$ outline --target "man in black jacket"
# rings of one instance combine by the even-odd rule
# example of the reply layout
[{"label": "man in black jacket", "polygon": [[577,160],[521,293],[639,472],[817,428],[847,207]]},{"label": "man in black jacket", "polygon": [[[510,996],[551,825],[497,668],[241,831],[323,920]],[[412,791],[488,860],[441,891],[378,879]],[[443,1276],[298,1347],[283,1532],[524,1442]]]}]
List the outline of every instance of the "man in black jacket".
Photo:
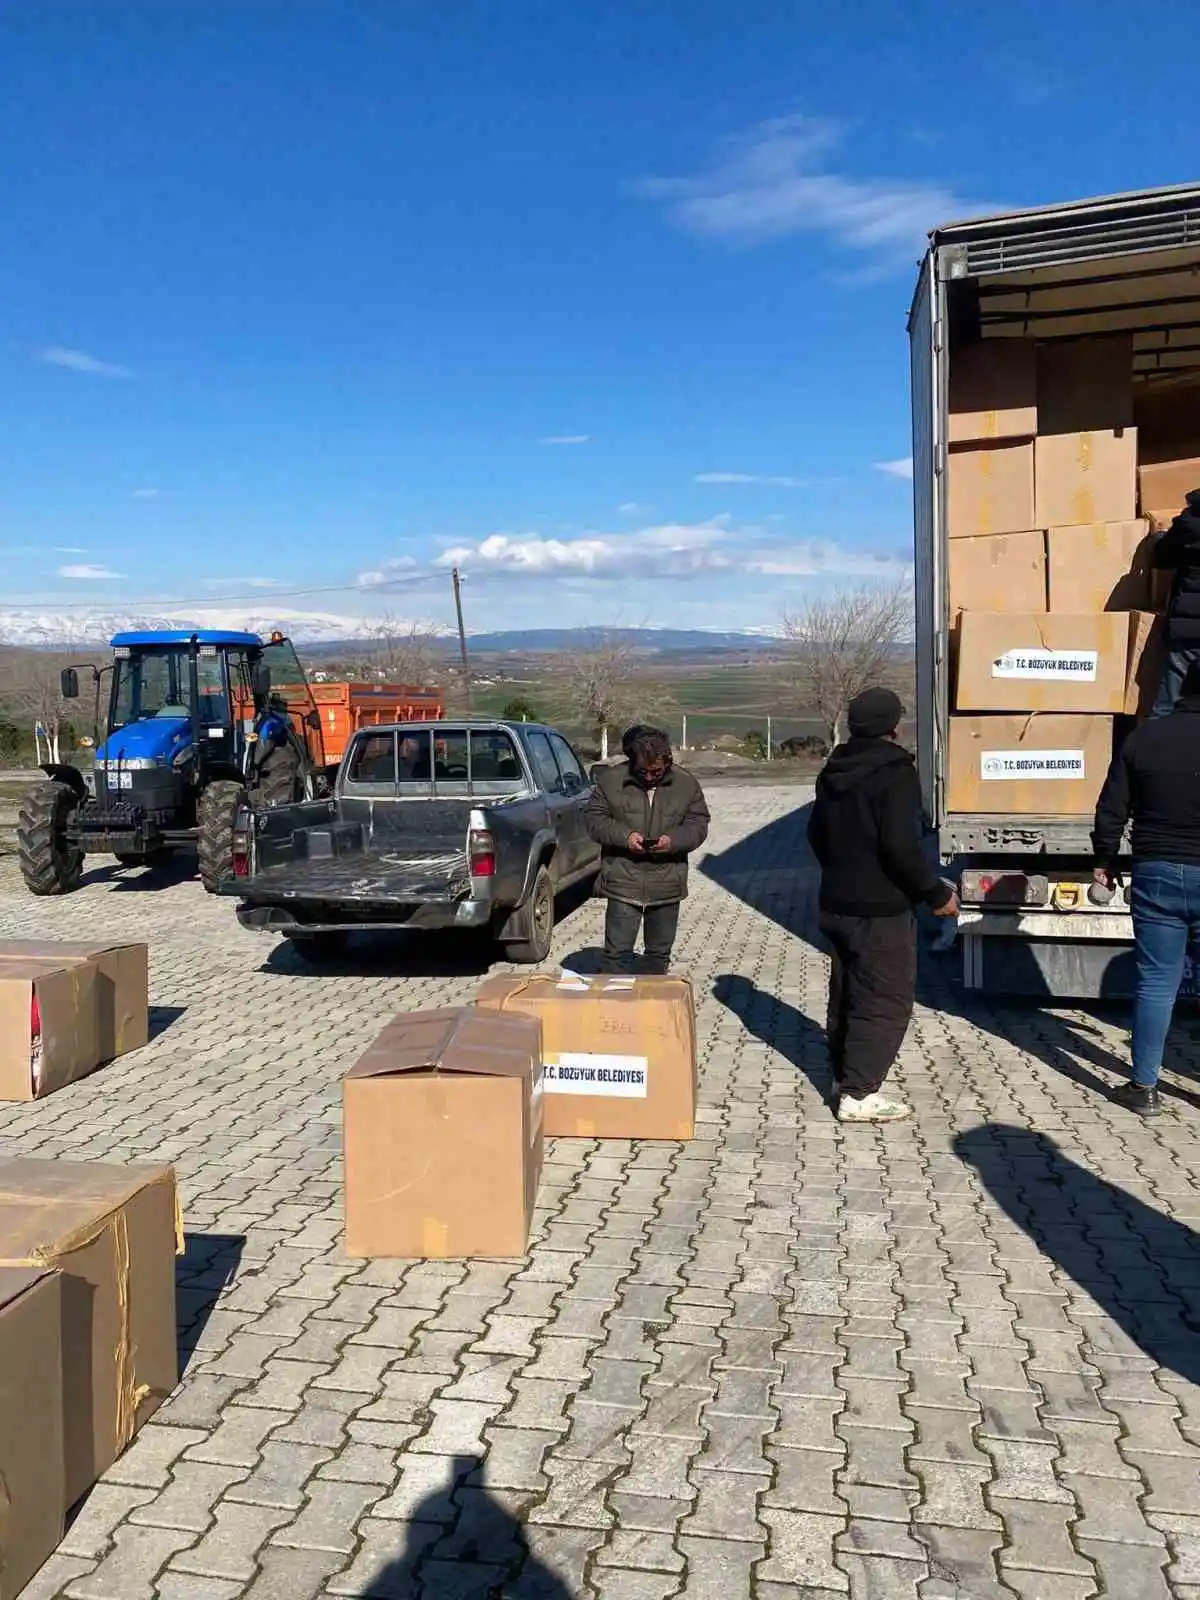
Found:
[{"label": "man in black jacket", "polygon": [[1191,664],[1172,714],[1143,723],[1126,738],[1112,764],[1098,803],[1093,836],[1096,881],[1110,889],[1115,886],[1115,872],[1127,823],[1132,820],[1132,873],[1131,898],[1137,978],[1131,1045],[1132,1078],[1113,1095],[1118,1102],[1146,1117],[1160,1112],[1157,1085],[1166,1041],[1190,943],[1200,940],[1200,663]]},{"label": "man in black jacket", "polygon": [[1154,545],[1151,559],[1154,569],[1174,572],[1166,622],[1166,658],[1162,677],[1151,715],[1156,718],[1170,715],[1178,699],[1188,668],[1200,659],[1200,489],[1186,495],[1186,507]]},{"label": "man in black jacket", "polygon": [[600,894],[608,900],[603,968],[607,972],[631,972],[638,929],[642,925],[645,951],[644,972],[665,974],[669,968],[681,903],[687,893],[688,857],[707,837],[710,815],[699,782],[690,774],[674,767],[670,741],[664,731],[640,725],[628,730],[622,742],[627,762],[593,771],[594,787],[584,814],[588,835],[601,846]]},{"label": "man in black jacket", "polygon": [[954,890],[938,876],[923,849],[920,793],[913,757],[895,741],[903,710],[900,700],[890,689],[869,688],[848,706],[849,740],[835,749],[819,777],[807,836],[821,869],[820,926],[832,949],[828,1036],[841,1122],[894,1121],[909,1115],[908,1105],[882,1087],[902,1043],[913,1009],[916,973],[916,904],[925,903],[939,916],[954,916],[958,909]]}]

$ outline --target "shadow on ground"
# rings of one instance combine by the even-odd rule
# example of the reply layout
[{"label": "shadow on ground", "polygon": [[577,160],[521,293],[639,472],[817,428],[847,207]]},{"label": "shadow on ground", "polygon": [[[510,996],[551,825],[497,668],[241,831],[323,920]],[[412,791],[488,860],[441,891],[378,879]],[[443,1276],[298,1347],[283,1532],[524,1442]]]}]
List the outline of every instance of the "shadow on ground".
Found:
[{"label": "shadow on ground", "polygon": [[122,865],[110,857],[88,858],[99,863],[84,872],[82,884],[86,886],[106,885],[113,892],[148,892],[160,890],[197,878],[197,860],[192,851],[178,851],[156,866]]},{"label": "shadow on ground", "polygon": [[508,1600],[576,1600],[561,1578],[531,1553],[523,1524],[484,1487],[484,1461],[480,1456],[466,1455],[454,1458],[449,1483],[427,1496],[413,1511],[407,1525],[403,1550],[358,1591],[357,1600],[465,1600],[469,1597],[495,1596]]},{"label": "shadow on ground", "polygon": [[807,842],[806,830],[812,807],[810,802],[775,820],[721,852],[710,852],[697,863],[700,873],[792,935],[819,946],[816,930],[816,896],[819,873]]},{"label": "shadow on ground", "polygon": [[[1110,1317],[1146,1356],[1191,1383],[1200,1383],[1200,1237],[1189,1227],[1149,1207],[1139,1199],[1069,1159],[1049,1136],[1015,1126],[988,1124],[956,1136],[953,1149],[975,1171],[987,1191],[1019,1227]],[[1103,1327],[1088,1337],[1102,1350]]]},{"label": "shadow on ground", "polygon": [[786,1001],[760,988],[744,975],[722,974],[716,977],[713,988],[714,997],[737,1017],[748,1032],[781,1054],[809,1079],[815,1089],[824,1096],[832,1094],[832,1072],[829,1060],[824,1027]]},{"label": "shadow on ground", "polygon": [[178,1006],[150,1006],[148,1018],[148,1042],[153,1041],[166,1032],[185,1015],[187,1008]]},{"label": "shadow on ground", "polygon": [[179,1368],[181,1377],[191,1362],[220,1294],[236,1277],[245,1244],[245,1236],[187,1233],[184,1239],[184,1252],[176,1260],[176,1319]]}]

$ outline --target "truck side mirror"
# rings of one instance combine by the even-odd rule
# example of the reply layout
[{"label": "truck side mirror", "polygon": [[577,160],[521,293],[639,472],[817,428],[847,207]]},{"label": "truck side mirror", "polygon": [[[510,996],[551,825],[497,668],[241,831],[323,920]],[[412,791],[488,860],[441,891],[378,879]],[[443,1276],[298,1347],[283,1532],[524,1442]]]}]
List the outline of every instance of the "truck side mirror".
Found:
[{"label": "truck side mirror", "polygon": [[71,666],[62,670],[60,681],[60,691],[63,699],[74,699],[79,697],[80,690],[77,670]]}]

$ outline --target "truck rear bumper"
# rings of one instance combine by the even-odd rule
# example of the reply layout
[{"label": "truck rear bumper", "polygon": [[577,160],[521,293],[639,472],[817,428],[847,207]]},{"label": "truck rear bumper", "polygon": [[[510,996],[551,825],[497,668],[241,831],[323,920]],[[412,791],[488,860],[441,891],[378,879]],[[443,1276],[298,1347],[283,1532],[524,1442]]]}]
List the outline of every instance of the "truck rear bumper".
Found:
[{"label": "truck rear bumper", "polygon": [[[291,906],[254,904],[242,900],[236,908],[239,925],[254,931],[289,936],[327,932],[380,931],[408,929],[427,930],[453,928],[468,929],[485,927],[491,919],[494,906],[486,900],[466,900],[377,908],[378,915],[356,915],[347,907],[325,907],[306,915],[297,915],[297,909]],[[237,880],[225,880],[220,892],[230,894],[238,893]]]}]

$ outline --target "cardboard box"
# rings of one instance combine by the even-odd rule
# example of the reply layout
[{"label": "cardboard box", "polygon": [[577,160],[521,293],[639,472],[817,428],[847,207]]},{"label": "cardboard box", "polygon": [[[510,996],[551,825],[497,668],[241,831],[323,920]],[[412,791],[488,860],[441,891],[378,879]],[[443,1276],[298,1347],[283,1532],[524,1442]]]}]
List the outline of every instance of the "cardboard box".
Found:
[{"label": "cardboard box", "polygon": [[54,941],[14,940],[0,942],[0,976],[9,960],[48,959],[87,963],[96,966],[97,1042],[101,1062],[107,1062],[148,1043],[148,946],[144,943],[108,943],[96,941]]},{"label": "cardboard box", "polygon": [[947,809],[953,813],[1086,816],[1093,812],[1111,760],[1113,721],[1107,716],[1019,714],[1015,715],[951,716],[949,724]]},{"label": "cardboard box", "polygon": [[173,1170],[170,1166],[0,1159],[0,1265],[58,1267],[62,1274],[63,1327],[64,1505],[73,1505],[121,1453],[139,1428],[171,1392],[178,1380],[175,1316],[175,1254],[183,1246]]},{"label": "cardboard box", "polygon": [[1049,528],[1047,536],[1049,611],[1074,614],[1108,611],[1132,611],[1150,609],[1150,554],[1154,539],[1144,518],[1126,522],[1098,523]]},{"label": "cardboard box", "polygon": [[[101,1060],[98,1038],[97,970],[94,964],[60,957],[32,957],[0,960],[0,1101],[28,1101],[41,1098],[95,1070]],[[38,1036],[33,1035],[35,1013],[39,1024]]]},{"label": "cardboard box", "polygon": [[1165,370],[1150,375],[1136,386],[1134,399],[1135,421],[1139,431],[1139,463],[1143,465],[1188,459],[1200,455],[1200,375],[1182,370]]},{"label": "cardboard box", "polygon": [[693,1138],[696,1094],[696,1058],[694,1004],[690,983],[679,977],[586,977],[564,972],[561,976],[537,973],[527,977],[495,977],[483,982],[477,993],[477,1005],[483,1009],[534,1016],[540,1021],[546,1074],[545,1129],[551,1136],[685,1140]]},{"label": "cardboard box", "polygon": [[390,1021],[344,1080],[345,1202],[346,1251],[350,1256],[425,1258],[523,1255],[526,1251],[542,1163],[543,1076],[540,1027],[530,1016],[496,1016],[465,1006],[404,1014]]},{"label": "cardboard box", "polygon": [[1034,437],[1039,429],[1036,378],[1036,344],[1032,341],[1012,339],[991,339],[952,347],[950,362],[948,440],[951,444]]},{"label": "cardboard box", "polygon": [[1041,530],[957,539],[949,543],[948,579],[950,616],[962,611],[1033,613],[1047,610],[1047,578],[1045,538]]},{"label": "cardboard box", "polygon": [[1142,465],[1138,471],[1139,496],[1144,515],[1151,516],[1167,525],[1184,509],[1187,494],[1200,488],[1200,456]]},{"label": "cardboard box", "polygon": [[1127,333],[1103,336],[1090,335],[1082,339],[1048,341],[1037,346],[1038,433],[1049,435],[1132,428],[1135,422],[1133,384],[1133,335]]},{"label": "cardboard box", "polygon": [[1137,434],[1134,428],[1039,435],[1035,443],[1036,479],[1036,513],[1033,523],[1047,528],[1099,522],[1128,522],[1136,518],[1136,484]]},{"label": "cardboard box", "polygon": [[1130,640],[1124,713],[1131,716],[1147,716],[1152,709],[1162,677],[1165,653],[1165,635],[1164,618],[1154,612],[1142,611],[1130,614]]},{"label": "cardboard box", "polygon": [[1129,646],[1129,622],[1127,614],[1112,612],[1089,615],[1027,615],[964,613],[959,620],[957,684],[955,704],[957,711],[1089,712],[1119,715],[1124,707]]},{"label": "cardboard box", "polygon": [[65,1523],[62,1358],[62,1296],[60,1275],[43,1269],[0,1267],[0,1600],[15,1600],[60,1543]]},{"label": "cardboard box", "polygon": [[950,538],[957,538],[1026,531],[1039,525],[1034,512],[1034,442],[1006,442],[984,447],[966,445],[952,446],[948,453],[948,530]]}]

